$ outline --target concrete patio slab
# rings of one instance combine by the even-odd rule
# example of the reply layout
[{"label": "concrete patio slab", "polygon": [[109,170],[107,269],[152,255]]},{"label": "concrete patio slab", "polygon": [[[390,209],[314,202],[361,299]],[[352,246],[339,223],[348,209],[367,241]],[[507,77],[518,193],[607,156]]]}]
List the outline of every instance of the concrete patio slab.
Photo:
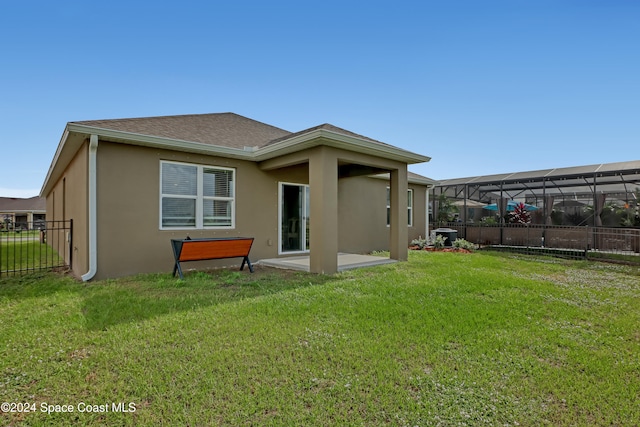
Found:
[{"label": "concrete patio slab", "polygon": [[[356,268],[373,266],[378,265],[394,263],[398,261],[380,256],[340,253],[338,253],[338,271],[342,271]],[[297,256],[280,258],[264,259],[257,262],[256,264],[272,267],[303,271],[309,271],[310,261],[309,255]]]}]

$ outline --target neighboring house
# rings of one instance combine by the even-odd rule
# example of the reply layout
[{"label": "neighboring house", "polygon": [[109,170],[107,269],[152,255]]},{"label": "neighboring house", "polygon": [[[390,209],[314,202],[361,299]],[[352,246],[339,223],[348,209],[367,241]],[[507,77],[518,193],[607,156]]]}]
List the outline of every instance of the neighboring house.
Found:
[{"label": "neighboring house", "polygon": [[[430,161],[429,157],[404,150],[328,124],[293,133],[232,113],[71,122],[67,124],[42,188],[41,196],[46,197],[48,220],[74,219],[72,271],[84,280],[107,278],[145,272],[172,271],[173,257],[169,242],[171,238],[241,236],[255,238],[251,253],[252,261],[296,254],[309,254],[311,272],[336,273],[338,252],[361,253],[388,248],[392,259],[406,260],[408,241],[425,234],[428,188],[434,184],[430,179],[407,172],[407,165]],[[203,265],[229,265],[229,261],[213,261]]]},{"label": "neighboring house", "polygon": [[17,229],[28,230],[26,229],[38,228],[39,224],[44,222],[46,210],[46,202],[44,198],[38,196],[30,198],[16,198],[0,197],[0,230]]}]

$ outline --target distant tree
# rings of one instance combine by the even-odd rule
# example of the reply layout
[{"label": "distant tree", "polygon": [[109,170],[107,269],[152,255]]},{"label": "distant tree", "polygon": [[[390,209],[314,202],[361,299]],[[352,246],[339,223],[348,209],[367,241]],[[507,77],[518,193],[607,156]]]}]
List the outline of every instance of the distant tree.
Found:
[{"label": "distant tree", "polygon": [[457,208],[448,197],[444,194],[440,194],[437,199],[438,206],[437,217],[437,222],[448,222],[453,221],[454,217],[454,213],[457,212]]},{"label": "distant tree", "polygon": [[575,213],[570,213],[565,215],[567,222],[571,225],[575,226],[579,226],[584,224],[586,220],[585,216],[582,213],[578,212],[573,212]]}]

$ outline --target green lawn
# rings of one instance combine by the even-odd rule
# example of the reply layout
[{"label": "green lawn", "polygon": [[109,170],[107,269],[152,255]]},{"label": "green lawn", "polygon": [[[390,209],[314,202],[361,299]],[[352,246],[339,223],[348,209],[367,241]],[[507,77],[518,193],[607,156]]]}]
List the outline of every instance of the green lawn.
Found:
[{"label": "green lawn", "polygon": [[[44,275],[0,280],[0,401],[29,403],[36,413],[0,413],[0,425],[285,425],[418,425],[563,426],[640,424],[640,269],[636,267],[486,253],[469,254],[410,252],[410,262],[351,271],[329,277],[259,268],[255,272],[217,271],[212,274],[191,273],[183,282],[163,274],[84,284],[65,277]],[[71,405],[72,413],[43,413],[49,405]],[[114,409],[136,409],[125,414]]]},{"label": "green lawn", "polygon": [[20,235],[32,232],[24,232],[14,236],[0,235],[0,277],[9,272],[13,274],[14,271],[27,270],[37,270],[43,268],[63,266],[65,262],[52,247],[44,243],[40,243],[37,235],[29,236]]}]

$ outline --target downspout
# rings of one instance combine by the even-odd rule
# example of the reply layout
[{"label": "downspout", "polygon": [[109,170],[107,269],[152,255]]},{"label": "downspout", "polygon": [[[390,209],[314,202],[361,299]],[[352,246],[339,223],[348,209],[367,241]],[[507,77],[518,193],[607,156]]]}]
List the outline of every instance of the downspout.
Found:
[{"label": "downspout", "polygon": [[83,281],[89,281],[94,277],[97,271],[97,197],[96,193],[97,185],[96,163],[98,143],[98,135],[90,135],[89,152],[88,178],[89,182],[88,195],[89,243],[89,271],[81,277]]}]

